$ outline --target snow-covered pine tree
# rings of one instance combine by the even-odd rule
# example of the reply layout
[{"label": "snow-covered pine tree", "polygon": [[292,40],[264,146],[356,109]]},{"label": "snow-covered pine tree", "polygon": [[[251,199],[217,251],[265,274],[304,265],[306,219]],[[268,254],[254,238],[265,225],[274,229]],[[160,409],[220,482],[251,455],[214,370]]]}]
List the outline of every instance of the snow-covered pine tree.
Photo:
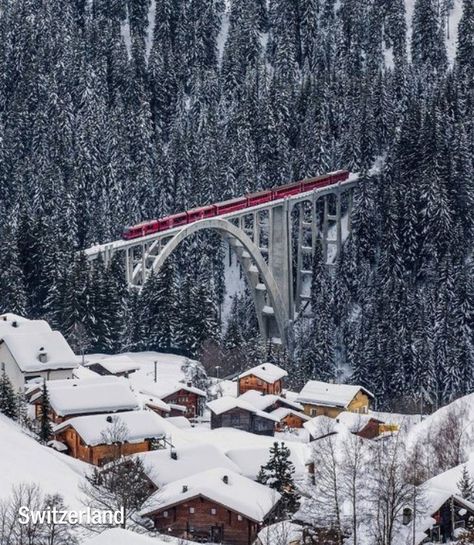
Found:
[{"label": "snow-covered pine tree", "polygon": [[43,443],[47,443],[51,439],[52,433],[52,427],[50,419],[50,413],[51,409],[49,397],[49,393],[47,387],[46,382],[44,379],[42,389],[42,393],[40,407],[40,417],[39,430],[38,434],[39,438]]},{"label": "snow-covered pine tree", "polygon": [[18,410],[15,393],[13,387],[9,378],[6,372],[3,368],[0,378],[0,412],[9,418],[14,419],[18,418]]},{"label": "snow-covered pine tree", "polygon": [[257,477],[257,481],[279,492],[282,496],[280,507],[280,515],[283,517],[293,514],[297,509],[299,504],[299,500],[293,477],[295,472],[294,465],[290,459],[291,451],[285,443],[274,442],[273,446],[269,449],[269,459],[267,463],[261,467]]}]

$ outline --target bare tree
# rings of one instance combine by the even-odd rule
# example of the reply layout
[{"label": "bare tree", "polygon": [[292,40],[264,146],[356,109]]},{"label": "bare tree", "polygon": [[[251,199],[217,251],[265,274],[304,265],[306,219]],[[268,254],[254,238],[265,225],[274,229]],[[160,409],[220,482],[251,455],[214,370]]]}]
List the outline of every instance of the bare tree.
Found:
[{"label": "bare tree", "polygon": [[372,476],[369,482],[369,501],[371,508],[371,520],[370,525],[375,545],[392,545],[397,527],[402,521],[403,510],[417,502],[417,489],[407,478],[407,467],[404,434],[399,433],[388,441],[378,443],[374,449],[371,463],[372,467]]},{"label": "bare tree", "polygon": [[[0,503],[0,544],[5,545],[77,545],[76,528],[69,526],[56,524],[54,520],[35,520],[31,517],[25,515],[33,512],[42,513],[55,507],[59,510],[67,510],[61,495],[44,495],[38,485],[32,484],[21,484],[13,488],[10,497]],[[25,510],[23,519],[21,509]]]},{"label": "bare tree", "polygon": [[303,499],[299,515],[309,524],[319,532],[323,532],[326,537],[326,543],[334,543],[342,545],[344,532],[341,508],[342,500],[342,474],[337,457],[336,443],[338,439],[336,434],[319,440],[312,443],[313,448],[314,476],[314,484],[310,484],[305,491],[305,498]]},{"label": "bare tree", "polygon": [[366,498],[366,490],[367,470],[369,454],[369,449],[365,440],[353,434],[349,434],[344,438],[342,446],[343,450],[342,473],[342,490],[344,495],[350,506],[350,523],[352,536],[351,539],[353,545],[357,545],[358,541],[358,534],[360,505]]}]

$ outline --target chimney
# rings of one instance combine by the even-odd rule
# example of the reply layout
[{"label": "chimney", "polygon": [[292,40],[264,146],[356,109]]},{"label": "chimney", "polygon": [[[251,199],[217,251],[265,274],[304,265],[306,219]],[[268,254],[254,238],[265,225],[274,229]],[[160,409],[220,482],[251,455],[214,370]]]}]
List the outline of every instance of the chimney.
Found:
[{"label": "chimney", "polygon": [[170,454],[171,458],[171,459],[176,460],[178,459],[177,454],[178,453],[174,450],[171,450]]},{"label": "chimney", "polygon": [[44,350],[44,347],[41,347],[38,356],[38,360],[42,363],[46,363],[47,361],[47,354]]},{"label": "chimney", "polygon": [[225,484],[229,484],[229,479],[228,475],[224,475],[222,479],[222,480],[224,483]]},{"label": "chimney", "polygon": [[192,382],[190,381],[188,381],[187,384],[188,387],[192,387]]},{"label": "chimney", "polygon": [[12,323],[12,327],[18,328],[16,327],[18,327],[18,323],[17,321],[13,321]]},{"label": "chimney", "polygon": [[112,423],[113,422],[112,415],[111,417],[110,415],[106,417],[106,421],[109,423]]},{"label": "chimney", "polygon": [[183,485],[182,490],[183,493],[186,493],[188,491],[188,487],[187,485]]}]

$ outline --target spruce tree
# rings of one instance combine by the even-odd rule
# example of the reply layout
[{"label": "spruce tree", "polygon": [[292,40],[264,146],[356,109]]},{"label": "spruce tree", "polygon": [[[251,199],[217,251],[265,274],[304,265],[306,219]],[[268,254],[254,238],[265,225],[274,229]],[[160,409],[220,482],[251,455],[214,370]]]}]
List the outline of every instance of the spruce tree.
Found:
[{"label": "spruce tree", "polygon": [[469,501],[472,501],[474,494],[474,483],[471,477],[466,465],[464,465],[461,476],[457,484],[458,489],[461,497]]},{"label": "spruce tree", "polygon": [[40,406],[41,410],[40,419],[39,438],[43,443],[47,443],[51,439],[52,433],[52,428],[50,420],[50,413],[51,409],[48,390],[47,388],[46,381],[43,382],[41,402]]},{"label": "spruce tree", "polygon": [[293,478],[295,470],[294,466],[290,459],[291,451],[283,442],[279,444],[275,441],[269,452],[270,456],[268,462],[260,468],[256,481],[267,485],[271,488],[279,492],[282,496],[280,507],[280,514],[285,517],[294,513],[297,509],[299,505],[299,500]]},{"label": "spruce tree", "polygon": [[5,370],[3,370],[0,379],[0,412],[9,418],[14,419],[18,418],[18,408],[16,402],[16,398],[14,390],[10,380]]}]

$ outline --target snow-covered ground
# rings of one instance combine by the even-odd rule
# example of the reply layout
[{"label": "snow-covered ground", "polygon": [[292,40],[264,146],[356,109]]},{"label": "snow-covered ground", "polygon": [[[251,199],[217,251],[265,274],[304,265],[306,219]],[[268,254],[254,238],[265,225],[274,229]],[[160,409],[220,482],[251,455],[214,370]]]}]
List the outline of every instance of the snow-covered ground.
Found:
[{"label": "snow-covered ground", "polygon": [[9,419],[0,414],[0,499],[5,499],[9,497],[13,487],[17,487],[21,484],[37,484],[45,494],[61,494],[65,502],[70,508],[77,509],[83,508],[80,498],[79,484],[89,466],[80,461],[59,453],[50,448],[41,445],[34,439],[26,434],[22,429]]},{"label": "snow-covered ground", "polygon": [[117,362],[125,355],[135,364],[139,366],[139,370],[129,376],[132,388],[137,389],[154,383],[155,377],[155,361],[156,363],[156,374],[157,382],[163,390],[171,390],[178,384],[186,381],[186,377],[182,368],[187,362],[192,361],[197,365],[199,363],[178,355],[149,351],[147,352],[133,352],[115,355],[97,354],[91,354],[86,356],[87,362],[100,362],[101,359],[106,359],[113,362],[116,358]]}]

